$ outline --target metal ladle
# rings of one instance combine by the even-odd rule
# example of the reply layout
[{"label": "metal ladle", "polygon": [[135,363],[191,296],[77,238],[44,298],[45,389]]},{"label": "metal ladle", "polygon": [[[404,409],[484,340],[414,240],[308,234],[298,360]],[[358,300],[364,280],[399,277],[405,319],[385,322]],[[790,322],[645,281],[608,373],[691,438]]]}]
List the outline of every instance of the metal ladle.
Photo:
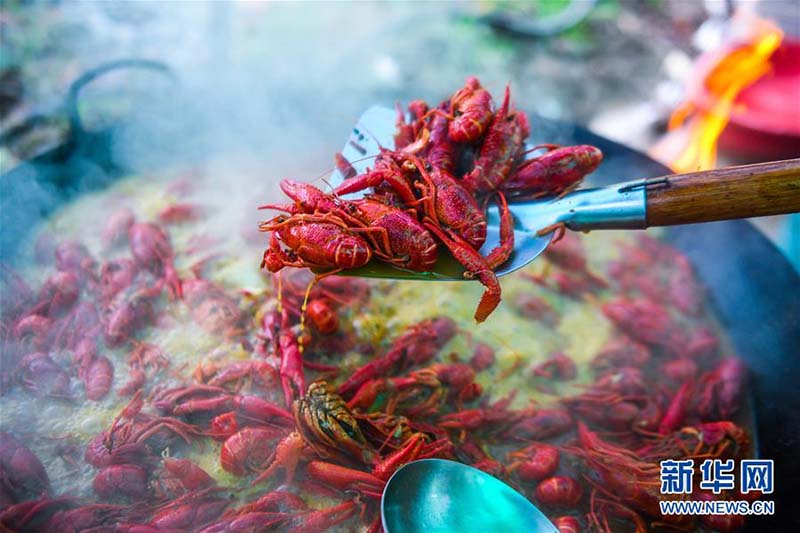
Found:
[{"label": "metal ladle", "polygon": [[381,502],[381,517],[384,530],[388,533],[412,532],[441,533],[473,531],[489,531],[543,533],[558,533],[558,529],[550,522],[542,512],[521,494],[500,480],[480,470],[458,462],[439,459],[425,459],[406,464],[395,472],[385,487]]},{"label": "metal ladle", "polygon": [[[495,271],[498,276],[508,274],[526,265],[543,252],[552,240],[552,234],[537,235],[541,229],[560,223],[573,230],[584,231],[603,229],[635,229],[800,212],[800,159],[788,160],[637,180],[606,187],[577,190],[557,199],[515,201],[509,204],[515,223],[515,240],[514,251],[508,260]],[[395,124],[395,110],[373,106],[362,115],[342,153],[360,173],[370,166],[382,147],[392,147]],[[439,280],[464,280],[464,268],[447,253],[440,253],[439,259],[431,272],[416,272],[404,270],[374,260],[362,268],[343,271],[343,275],[381,278]],[[480,252],[485,255],[499,243],[499,214],[496,206],[492,206],[487,215],[487,239]],[[331,184],[334,188],[344,180],[338,170],[331,176]],[[343,197],[354,198],[360,193]]]}]

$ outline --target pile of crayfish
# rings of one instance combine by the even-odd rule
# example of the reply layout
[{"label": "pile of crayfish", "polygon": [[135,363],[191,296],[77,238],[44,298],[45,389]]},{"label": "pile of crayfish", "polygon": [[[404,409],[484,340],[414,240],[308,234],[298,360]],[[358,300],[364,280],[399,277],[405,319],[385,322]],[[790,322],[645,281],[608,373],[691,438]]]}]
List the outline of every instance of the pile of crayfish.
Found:
[{"label": "pile of crayfish", "polygon": [[[465,269],[464,278],[479,280],[486,288],[473,317],[482,323],[501,302],[501,288],[494,271],[509,259],[514,247],[514,222],[507,203],[506,196],[545,197],[565,194],[603,161],[600,149],[586,145],[563,147],[551,144],[525,149],[531,127],[525,114],[510,105],[510,89],[507,85],[502,103],[497,111],[491,94],[472,76],[460,89],[433,109],[419,99],[408,104],[410,121],[398,104],[394,149],[382,148],[371,169],[359,175],[342,154],[337,154],[337,167],[346,180],[328,194],[313,185],[283,180],[281,190],[293,201],[289,204],[263,206],[286,212],[262,224],[260,230],[272,232],[269,248],[265,251],[262,265],[274,273],[285,267],[313,268],[327,275],[365,265],[374,258],[402,269],[424,272],[434,269],[442,244]],[[500,212],[500,243],[483,256],[480,251],[487,237],[486,205],[495,198]],[[372,191],[359,200],[345,200],[339,196],[366,190]],[[526,159],[528,152],[546,149],[546,153]],[[561,228],[541,228],[546,233]]]},{"label": "pile of crayfish", "polygon": [[[662,517],[659,507],[659,462],[666,459],[746,459],[753,453],[749,429],[741,417],[748,372],[720,334],[687,257],[653,237],[565,234],[535,265],[510,276],[504,288],[510,304],[496,311],[504,319],[491,329],[477,327],[448,284],[425,284],[425,295],[456,307],[420,306],[408,282],[373,282],[279,267],[292,264],[335,272],[348,256],[345,242],[365,243],[364,254],[411,262],[412,256],[394,248],[398,238],[384,219],[358,222],[371,208],[388,210],[431,233],[435,251],[440,233],[461,241],[433,201],[469,184],[457,161],[454,185],[442,186],[434,166],[436,127],[449,129],[467,110],[447,103],[430,112],[413,103],[409,134],[366,175],[349,177],[344,186],[370,184],[374,194],[354,203],[295,182],[282,183],[295,201],[273,225],[273,242],[264,259],[271,273],[257,267],[263,238],[250,223],[242,253],[225,250],[198,222],[213,213],[212,198],[204,197],[203,207],[185,200],[201,187],[195,175],[165,187],[159,182],[153,195],[182,200],[154,213],[151,196],[115,193],[104,231],[83,223],[89,210],[82,203],[67,208],[80,224],[57,224],[58,236],[43,231],[32,247],[30,263],[0,269],[0,531],[177,532],[380,530],[380,494],[392,473],[411,460],[434,457],[460,461],[502,478],[539,506],[562,531],[643,531],[660,528],[731,531],[743,526],[743,516]],[[492,191],[464,196],[474,202],[516,194],[513,177],[532,165],[551,176],[567,174],[542,165],[549,156],[579,153],[574,146],[513,165],[508,181]],[[704,491],[696,478],[690,500],[741,500],[755,495]],[[230,278],[231,264],[241,260],[258,283]],[[486,145],[491,129],[480,143],[457,142],[459,159]],[[407,178],[406,205],[392,168]],[[304,233],[331,238],[315,249]],[[602,259],[589,252],[599,243],[606,253]],[[513,335],[494,335],[508,322]],[[339,262],[326,264],[326,249]],[[547,195],[562,190],[550,183]],[[218,228],[227,240],[232,229]],[[218,208],[231,209],[223,197]]]},{"label": "pile of crayfish", "polygon": [[[524,272],[520,281],[529,287],[513,300],[514,313],[533,327],[557,328],[561,318],[551,296],[573,305],[595,305],[613,331],[605,346],[587,362],[592,381],[572,386],[583,363],[563,352],[523,354],[534,364],[501,369],[501,355],[448,317],[435,315],[412,324],[382,342],[366,341],[353,327],[354,319],[376,299],[375,286],[357,279],[326,277],[312,286],[304,309],[309,276],[298,270],[267,277],[272,287],[259,294],[238,294],[210,281],[176,272],[168,230],[152,222],[136,222],[126,213],[124,230],[109,231],[117,257],[100,263],[80,244],[70,240],[55,247],[55,271],[36,292],[8,269],[3,273],[16,292],[3,308],[3,392],[41,398],[70,406],[124,399],[123,405],[101,432],[88,436],[46,434],[48,459],[43,463],[18,433],[0,432],[0,525],[10,531],[206,532],[263,531],[380,530],[379,505],[382,488],[395,470],[411,460],[434,457],[462,461],[509,482],[543,509],[562,532],[647,530],[654,524],[732,532],[744,523],[741,516],[667,517],[659,512],[659,462],[664,459],[743,458],[752,453],[749,432],[732,419],[740,409],[746,383],[744,364],[729,355],[704,310],[702,292],[684,255],[648,236],[620,244],[621,258],[608,265],[605,275],[590,266],[581,236],[568,234],[546,252],[547,276]],[[237,345],[249,355],[243,359],[212,356],[183,373],[146,332],[163,327],[155,318],[185,305],[193,321],[222,345]],[[50,475],[58,463],[94,476],[88,493],[55,492]],[[544,403],[529,403],[530,389],[497,396],[491,390],[511,373],[523,374]],[[696,489],[691,499],[744,498],[728,491],[717,495]],[[470,351],[443,354],[457,337],[466,337]],[[129,379],[115,382],[111,375],[127,364]],[[117,255],[127,240],[132,259]],[[121,224],[113,215],[108,227]]]}]

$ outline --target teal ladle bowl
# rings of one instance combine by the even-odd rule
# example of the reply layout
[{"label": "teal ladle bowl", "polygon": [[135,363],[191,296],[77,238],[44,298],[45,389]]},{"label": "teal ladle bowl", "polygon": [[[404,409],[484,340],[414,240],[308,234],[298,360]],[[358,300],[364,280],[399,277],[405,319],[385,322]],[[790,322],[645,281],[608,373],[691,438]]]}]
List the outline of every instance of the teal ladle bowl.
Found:
[{"label": "teal ladle bowl", "polygon": [[542,512],[521,494],[500,480],[475,468],[457,462],[439,459],[426,459],[409,463],[397,470],[385,487],[381,503],[382,522],[386,533],[420,532],[424,533],[467,532],[475,531],[498,532],[559,533],[557,529]]}]

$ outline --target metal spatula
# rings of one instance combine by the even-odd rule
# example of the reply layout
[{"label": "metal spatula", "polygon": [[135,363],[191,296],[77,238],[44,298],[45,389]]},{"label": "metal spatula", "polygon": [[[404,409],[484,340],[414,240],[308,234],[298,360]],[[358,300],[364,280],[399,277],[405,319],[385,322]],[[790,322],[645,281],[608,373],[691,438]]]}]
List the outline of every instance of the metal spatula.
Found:
[{"label": "metal spatula", "polygon": [[[539,236],[537,231],[561,222],[569,229],[583,231],[603,229],[635,229],[800,212],[800,159],[781,161],[629,181],[608,187],[577,190],[558,199],[513,202],[509,205],[515,221],[515,247],[510,259],[495,271],[498,276],[513,272],[529,263],[545,250],[552,240],[552,234]],[[341,154],[361,173],[370,166],[382,147],[394,147],[395,111],[385,107],[371,107],[361,116]],[[463,280],[464,268],[447,253],[442,252],[432,272],[415,272],[403,270],[375,260],[362,268],[344,271],[344,275],[402,279]],[[496,207],[490,207],[488,216],[487,240],[480,251],[484,255],[499,243],[499,214]],[[336,187],[345,179],[337,170],[331,177],[331,186]],[[361,195],[349,195],[344,198],[353,198]]]}]

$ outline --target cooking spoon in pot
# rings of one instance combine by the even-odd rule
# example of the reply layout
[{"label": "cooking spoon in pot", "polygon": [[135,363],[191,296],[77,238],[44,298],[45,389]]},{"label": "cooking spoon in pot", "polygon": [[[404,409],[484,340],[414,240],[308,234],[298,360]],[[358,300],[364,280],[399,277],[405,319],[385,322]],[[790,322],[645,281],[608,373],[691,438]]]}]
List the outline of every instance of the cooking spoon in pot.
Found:
[{"label": "cooking spoon in pot", "polygon": [[558,529],[546,517],[543,513],[521,494],[500,480],[473,467],[453,461],[438,459],[425,459],[406,464],[396,471],[385,486],[381,502],[382,525],[387,533],[417,532],[436,533],[472,531],[490,531],[544,533],[558,533]]},{"label": "cooking spoon in pot", "polygon": [[[513,272],[529,263],[545,250],[554,234],[537,235],[543,228],[562,223],[569,229],[583,231],[602,229],[635,229],[800,212],[800,159],[781,161],[657,177],[626,182],[607,187],[577,190],[557,199],[511,201],[509,206],[515,222],[515,246],[511,257],[494,272],[499,276]],[[362,115],[342,153],[358,172],[363,172],[380,152],[380,148],[393,146],[395,111],[381,107],[372,107]],[[464,280],[464,268],[448,254],[441,254],[432,272],[407,271],[374,260],[362,268],[343,271],[343,275],[403,279]],[[499,211],[494,205],[488,212],[487,239],[480,252],[485,255],[499,243]],[[331,177],[331,185],[336,188],[344,178],[337,170]],[[361,195],[355,194],[343,198],[353,198]]]}]

